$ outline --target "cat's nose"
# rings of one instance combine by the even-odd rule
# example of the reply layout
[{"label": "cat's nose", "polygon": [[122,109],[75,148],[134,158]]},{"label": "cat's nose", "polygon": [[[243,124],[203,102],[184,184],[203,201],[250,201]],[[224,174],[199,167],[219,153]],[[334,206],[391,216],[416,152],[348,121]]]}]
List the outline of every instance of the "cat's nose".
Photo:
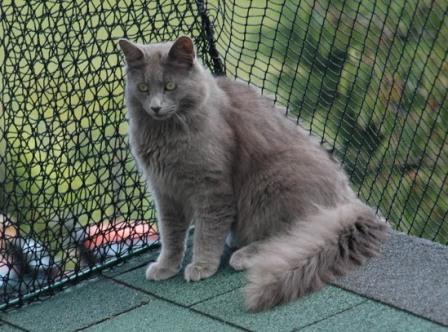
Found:
[{"label": "cat's nose", "polygon": [[160,111],[161,107],[157,106],[152,106],[151,108],[153,112],[154,110],[154,114],[155,112],[156,114]]}]

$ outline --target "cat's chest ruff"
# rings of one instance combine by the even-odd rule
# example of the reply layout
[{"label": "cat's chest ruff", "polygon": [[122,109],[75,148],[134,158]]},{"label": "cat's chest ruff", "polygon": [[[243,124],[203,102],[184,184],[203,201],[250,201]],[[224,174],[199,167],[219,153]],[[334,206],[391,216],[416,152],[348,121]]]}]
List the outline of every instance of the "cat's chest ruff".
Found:
[{"label": "cat's chest ruff", "polygon": [[190,145],[184,141],[178,141],[159,140],[155,141],[148,141],[138,145],[137,152],[138,157],[150,176],[165,181],[169,181],[181,178],[186,176],[185,171],[188,167],[189,161],[192,156],[192,154],[188,152],[191,151]]},{"label": "cat's chest ruff", "polygon": [[153,172],[158,173],[162,170],[167,168],[170,165],[174,163],[178,163],[178,157],[176,154],[177,147],[161,142],[155,143],[149,143],[140,145],[137,153],[139,157],[143,162],[146,167]]}]

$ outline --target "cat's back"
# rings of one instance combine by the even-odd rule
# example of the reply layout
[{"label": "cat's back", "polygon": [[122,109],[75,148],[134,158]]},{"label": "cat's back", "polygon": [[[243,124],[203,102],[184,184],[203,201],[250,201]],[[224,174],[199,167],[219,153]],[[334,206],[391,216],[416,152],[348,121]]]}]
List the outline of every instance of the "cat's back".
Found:
[{"label": "cat's back", "polygon": [[241,178],[249,178],[255,169],[276,169],[278,178],[282,174],[293,186],[299,186],[309,182],[311,187],[325,186],[327,191],[336,191],[336,187],[341,188],[346,186],[346,178],[338,165],[329,157],[328,153],[299,126],[289,120],[282,111],[275,107],[273,100],[263,96],[255,89],[242,82],[234,81],[218,77],[217,82],[221,89],[225,91],[230,101],[229,109],[223,110],[234,132],[237,145],[237,156],[236,160],[241,174]]},{"label": "cat's back", "polygon": [[284,150],[286,146],[292,148],[300,146],[305,147],[305,143],[309,140],[305,132],[291,121],[287,120],[283,112],[276,107],[273,100],[263,95],[256,89],[243,82],[235,80],[232,80],[222,77],[216,78],[218,86],[228,95],[229,104],[228,108],[224,111],[226,119],[234,131],[240,144],[246,143],[252,147],[256,147],[267,152]]},{"label": "cat's back", "polygon": [[251,115],[259,115],[273,109],[275,107],[273,101],[260,93],[258,90],[244,82],[237,80],[233,80],[223,77],[217,77],[216,81],[219,87],[226,93],[229,98],[232,109],[240,114],[248,116]]}]

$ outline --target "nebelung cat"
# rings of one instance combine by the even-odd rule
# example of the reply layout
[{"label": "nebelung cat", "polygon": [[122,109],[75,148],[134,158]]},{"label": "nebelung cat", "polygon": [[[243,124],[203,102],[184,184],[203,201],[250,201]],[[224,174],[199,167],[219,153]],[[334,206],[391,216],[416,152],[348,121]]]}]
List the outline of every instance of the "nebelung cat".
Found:
[{"label": "nebelung cat", "polygon": [[185,248],[186,233],[190,224],[195,224],[192,262],[185,268],[185,280],[196,281],[212,276],[217,270],[227,235],[231,234],[239,248],[231,257],[230,264],[235,270],[248,269],[248,284],[244,290],[248,309],[255,311],[267,309],[278,304],[288,302],[319,288],[337,275],[341,275],[377,252],[380,243],[387,233],[387,225],[378,220],[373,211],[359,200],[349,186],[348,179],[339,165],[334,161],[296,125],[286,119],[271,101],[246,84],[224,78],[215,78],[197,62],[192,39],[180,36],[175,42],[146,45],[136,44],[126,40],[118,41],[126,60],[126,102],[128,109],[130,144],[134,155],[151,188],[158,212],[162,246],[157,262],[151,264],[146,271],[146,278],[153,280],[167,279],[178,273]]}]

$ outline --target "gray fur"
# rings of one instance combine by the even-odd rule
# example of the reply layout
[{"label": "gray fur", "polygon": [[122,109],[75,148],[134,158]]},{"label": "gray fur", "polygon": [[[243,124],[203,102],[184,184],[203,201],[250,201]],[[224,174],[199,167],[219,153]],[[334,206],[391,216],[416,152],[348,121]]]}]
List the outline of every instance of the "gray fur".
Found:
[{"label": "gray fur", "polygon": [[[356,198],[341,167],[299,127],[286,119],[271,101],[246,84],[222,78],[214,78],[196,60],[191,40],[183,36],[175,42],[149,45],[139,45],[124,41],[119,41],[127,61],[126,103],[128,108],[130,144],[134,155],[151,188],[157,208],[163,249],[157,261],[149,266],[145,274],[148,279],[159,280],[171,277],[177,273],[184,253],[187,227],[194,221],[195,227],[192,262],[185,269],[185,280],[194,281],[209,277],[217,271],[226,236],[231,232],[233,242],[241,248],[231,256],[230,264],[236,269],[248,269],[249,282],[245,289],[247,308],[256,311],[290,301],[317,289],[337,275],[342,274],[376,253],[379,242],[386,234],[386,225],[378,221],[373,212]],[[150,84],[150,93],[141,93],[136,87],[142,82]],[[172,91],[163,91],[166,81],[174,82],[177,87]],[[155,97],[161,109],[157,114],[150,109]]]}]

